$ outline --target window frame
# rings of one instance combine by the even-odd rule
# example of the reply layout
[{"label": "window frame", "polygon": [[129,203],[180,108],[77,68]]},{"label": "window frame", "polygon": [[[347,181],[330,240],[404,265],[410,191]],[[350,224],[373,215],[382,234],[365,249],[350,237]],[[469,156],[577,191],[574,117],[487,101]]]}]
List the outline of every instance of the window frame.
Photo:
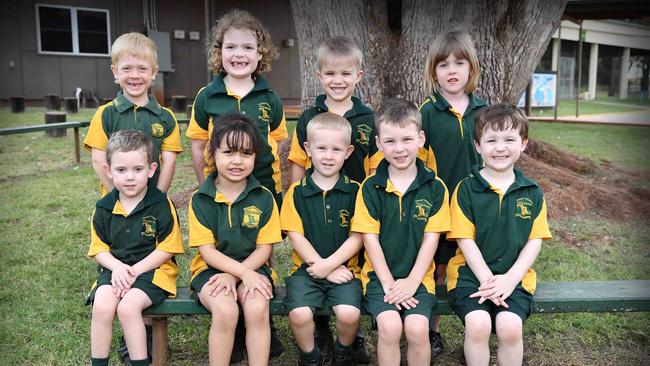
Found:
[{"label": "window frame", "polygon": [[[111,47],[110,11],[108,9],[81,7],[58,5],[43,3],[35,3],[35,17],[37,44],[37,53],[44,55],[80,56],[110,57]],[[40,13],[39,10],[41,7],[58,8],[68,9],[70,12],[71,20],[72,52],[54,51],[46,51],[42,50],[41,35]],[[79,51],[79,32],[77,18],[77,10],[86,11],[92,11],[106,14],[106,23],[107,35],[106,39],[107,47],[107,53],[88,53]]]}]

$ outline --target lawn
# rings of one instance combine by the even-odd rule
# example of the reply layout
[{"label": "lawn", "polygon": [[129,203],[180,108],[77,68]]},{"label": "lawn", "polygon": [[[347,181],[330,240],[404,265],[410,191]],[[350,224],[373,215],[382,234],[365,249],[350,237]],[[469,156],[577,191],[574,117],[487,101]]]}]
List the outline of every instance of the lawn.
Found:
[{"label": "lawn", "polygon": [[[0,269],[0,281],[5,284],[0,290],[0,365],[80,365],[88,363],[90,308],[83,306],[83,299],[94,279],[96,264],[86,257],[89,241],[89,222],[93,205],[97,198],[97,181],[90,166],[89,154],[83,153],[80,165],[74,163],[71,130],[66,138],[45,138],[43,132],[0,137],[0,256],[4,262]],[[587,213],[581,216],[551,222],[554,239],[545,243],[535,267],[541,281],[649,279],[650,235],[646,218],[624,223]],[[650,363],[650,315],[646,313],[629,314],[577,314],[533,315],[525,325],[525,361],[531,365],[645,365]],[[531,136],[593,159],[598,165],[605,162],[618,165],[630,171],[648,173],[647,148],[650,137],[650,129],[641,127],[591,126],[534,122],[531,128]],[[208,317],[176,317],[170,323],[170,365],[206,365],[207,341]],[[462,348],[462,326],[456,317],[444,316],[442,326],[446,349],[438,365],[455,365],[460,363]],[[184,152],[179,157],[171,194],[192,189],[195,184],[190,158],[189,141],[183,136]],[[29,109],[27,114],[11,115],[6,108],[0,108],[0,128],[38,123],[43,120],[42,109]],[[285,317],[275,319],[288,352],[270,364],[275,365],[295,365],[296,357]],[[189,284],[188,266],[194,252],[187,249],[187,211],[179,211],[187,253],[179,258],[181,273],[178,282],[181,287]],[[283,242],[275,252],[281,278],[286,275],[289,265],[289,246]],[[69,121],[90,119],[93,110],[82,110],[80,114],[68,116]],[[117,330],[113,337],[115,345],[121,331]],[[112,353],[112,363],[117,364],[117,355]],[[563,241],[568,235],[572,238],[570,243]],[[363,326],[368,329],[368,321],[364,319]],[[374,350],[374,336],[369,349]],[[87,130],[81,129],[82,139]]]}]

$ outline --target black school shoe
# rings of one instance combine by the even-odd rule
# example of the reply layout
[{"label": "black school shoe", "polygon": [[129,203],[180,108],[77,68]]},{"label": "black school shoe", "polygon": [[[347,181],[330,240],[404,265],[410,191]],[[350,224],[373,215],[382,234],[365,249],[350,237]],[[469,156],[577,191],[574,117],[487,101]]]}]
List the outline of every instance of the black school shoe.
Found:
[{"label": "black school shoe", "polygon": [[299,358],[298,365],[299,366],[322,366],[324,365],[324,361],[322,355],[317,360],[313,361],[304,361]]},{"label": "black school shoe", "polygon": [[[119,346],[116,350],[121,360],[125,364],[130,364],[130,358],[124,336],[120,338]],[[152,326],[145,324],[146,335],[147,349],[147,355],[149,362],[152,362],[152,349],[153,345]]]},{"label": "black school shoe", "polygon": [[316,327],[314,334],[314,340],[316,347],[318,347],[322,355],[324,362],[328,362],[331,360],[334,347],[333,335],[328,325],[319,327],[317,322]]},{"label": "black school shoe", "polygon": [[332,364],[334,366],[354,366],[356,362],[353,362],[351,357],[351,353],[347,354],[343,354],[339,353],[334,350]]},{"label": "black school shoe", "polygon": [[443,344],[442,340],[441,335],[440,333],[430,329],[429,334],[430,341],[431,347],[431,359],[432,361],[443,353]]},{"label": "black school shoe", "polygon": [[361,330],[358,330],[356,337],[354,341],[352,350],[349,356],[350,361],[355,364],[359,363],[360,364],[367,364],[371,362],[371,359],[366,347],[366,342]]}]

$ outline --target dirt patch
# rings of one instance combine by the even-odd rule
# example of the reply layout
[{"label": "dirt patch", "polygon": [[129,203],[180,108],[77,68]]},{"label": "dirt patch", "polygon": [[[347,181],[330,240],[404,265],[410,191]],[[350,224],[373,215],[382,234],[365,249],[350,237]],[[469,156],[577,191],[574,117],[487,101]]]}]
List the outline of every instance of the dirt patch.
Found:
[{"label": "dirt patch", "polygon": [[[586,212],[591,212],[615,221],[622,221],[650,217],[650,189],[640,187],[642,182],[650,181],[650,174],[625,171],[604,160],[599,166],[589,159],[568,152],[543,142],[530,140],[527,149],[517,164],[528,176],[538,182],[544,191],[547,202],[549,217],[558,219]],[[283,190],[286,191],[290,183],[290,167],[286,160],[290,149],[291,136],[279,144],[278,152],[281,160]],[[173,194],[172,199],[179,210],[186,209],[192,193],[196,188],[187,191]]]}]

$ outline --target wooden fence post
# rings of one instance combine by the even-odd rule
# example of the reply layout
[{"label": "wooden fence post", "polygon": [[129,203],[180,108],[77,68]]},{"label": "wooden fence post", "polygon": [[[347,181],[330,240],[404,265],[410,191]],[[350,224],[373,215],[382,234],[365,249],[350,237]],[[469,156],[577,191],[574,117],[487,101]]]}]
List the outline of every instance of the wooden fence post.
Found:
[{"label": "wooden fence post", "polygon": [[25,111],[25,106],[24,97],[22,96],[10,96],[10,100],[11,110],[12,113],[21,113]]},{"label": "wooden fence post", "polygon": [[59,96],[54,94],[49,94],[44,96],[44,106],[46,110],[55,110],[57,111],[61,109],[61,101]]},{"label": "wooden fence post", "polygon": [[[45,113],[45,123],[48,124],[55,123],[66,122],[66,113],[57,111],[49,111]],[[46,131],[46,135],[52,137],[63,137],[67,135],[65,127],[62,129],[50,130]]]},{"label": "wooden fence post", "polygon": [[76,98],[74,97],[68,97],[64,98],[65,111],[68,113],[78,113],[78,102]]}]

